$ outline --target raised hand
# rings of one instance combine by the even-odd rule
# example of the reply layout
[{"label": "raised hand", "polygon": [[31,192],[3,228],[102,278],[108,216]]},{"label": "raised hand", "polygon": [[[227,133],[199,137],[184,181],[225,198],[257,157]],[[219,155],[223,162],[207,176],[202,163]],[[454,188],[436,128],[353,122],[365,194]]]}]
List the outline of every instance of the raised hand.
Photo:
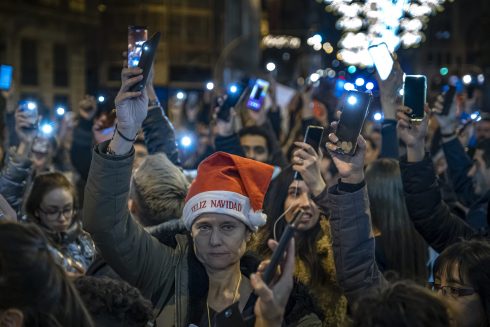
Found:
[{"label": "raised hand", "polygon": [[[255,327],[269,327],[282,326],[285,310],[293,285],[293,277],[295,258],[294,238],[289,243],[284,261],[281,266],[281,275],[272,287],[265,284],[261,277],[268,264],[261,264],[257,274],[253,274],[250,279],[253,288],[258,297],[257,301],[254,308],[254,312],[256,317]],[[269,240],[268,245],[273,251],[277,246],[277,242],[273,240]]]},{"label": "raised hand", "polygon": [[455,94],[452,100],[451,106],[447,115],[443,115],[439,114],[442,113],[444,104],[444,96],[439,94],[433,108],[432,112],[436,113],[435,117],[440,127],[442,134],[450,134],[455,132],[457,128],[458,124],[457,116],[458,114],[457,95]]},{"label": "raised hand", "polygon": [[412,123],[409,116],[407,114],[411,113],[412,109],[401,105],[398,110],[397,117],[398,122],[397,129],[398,135],[402,141],[407,145],[407,156],[409,162],[417,162],[422,160],[425,155],[425,138],[427,134],[428,128],[429,115],[430,111],[428,106],[426,103],[425,110],[425,115],[421,123],[417,124]]},{"label": "raised hand", "polygon": [[33,118],[24,112],[17,110],[15,113],[15,130],[20,142],[27,144],[31,144],[36,136],[37,134],[37,121],[33,121]]},{"label": "raised hand", "polygon": [[292,165],[293,170],[300,173],[304,181],[314,196],[318,196],[325,188],[326,184],[322,176],[320,164],[322,159],[322,154],[320,150],[319,155],[309,144],[302,142],[296,142],[294,143],[298,148],[293,153],[292,161],[293,167]]},{"label": "raised hand", "polygon": [[124,67],[121,74],[122,83],[121,87],[115,99],[116,113],[118,121],[118,131],[124,134],[128,139],[135,139],[137,133],[147,115],[148,103],[148,96],[146,90],[134,92],[129,91],[131,87],[143,79],[142,69],[138,68],[130,68]]},{"label": "raised hand", "polygon": [[[356,184],[361,183],[364,179],[364,164],[366,148],[366,142],[362,136],[359,136],[357,140],[357,147],[353,156],[341,154],[335,151],[338,149],[337,142],[339,141],[337,136],[332,132],[329,136],[330,142],[327,142],[327,148],[339,172],[342,182],[352,184]],[[337,124],[333,122],[332,126],[335,127]]]},{"label": "raised hand", "polygon": [[395,59],[392,71],[386,80],[382,80],[376,72],[377,83],[378,83],[380,91],[380,99],[385,119],[391,119],[395,121],[398,104],[400,101],[400,96],[399,92],[403,85],[403,72],[398,62]]}]

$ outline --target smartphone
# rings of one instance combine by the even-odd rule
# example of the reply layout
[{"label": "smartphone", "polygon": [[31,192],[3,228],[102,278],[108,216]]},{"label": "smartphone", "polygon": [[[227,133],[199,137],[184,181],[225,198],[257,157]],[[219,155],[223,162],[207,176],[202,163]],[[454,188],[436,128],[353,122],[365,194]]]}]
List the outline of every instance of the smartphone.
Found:
[{"label": "smartphone", "polygon": [[341,113],[337,128],[336,135],[339,140],[337,144],[338,148],[335,152],[348,155],[354,155],[357,145],[357,140],[362,130],[372,99],[372,95],[368,93],[356,91],[348,91],[345,95],[342,102]]},{"label": "smartphone", "polygon": [[452,85],[451,84],[448,88],[448,89],[444,94],[443,107],[441,112],[440,115],[445,116],[447,116],[448,115],[454,99],[454,97],[456,93],[456,87]]},{"label": "smartphone", "polygon": [[230,117],[230,109],[236,105],[242,97],[245,92],[246,86],[241,83],[232,83],[227,89],[227,94],[226,92],[227,97],[224,103],[220,107],[217,116],[217,118],[223,121],[229,121]]},{"label": "smartphone", "polygon": [[426,102],[427,90],[427,80],[426,76],[422,75],[406,75],[404,79],[404,89],[403,102],[404,106],[411,108],[413,112],[409,116],[411,121],[418,122],[422,121],[424,117],[424,107]]},{"label": "smartphone", "polygon": [[130,91],[134,92],[141,91],[144,89],[154,60],[161,35],[161,32],[156,32],[149,40],[143,43],[141,57],[137,66],[143,70],[143,79],[139,82],[131,87]]},{"label": "smartphone", "polygon": [[13,72],[13,66],[7,65],[0,65],[0,90],[9,90],[11,86],[12,82]]},{"label": "smartphone", "polygon": [[[320,146],[322,138],[323,138],[324,128],[320,126],[309,125],[307,128],[306,133],[304,139],[304,143],[306,143],[313,147],[316,152],[320,151]],[[301,175],[297,172],[295,172],[294,176],[294,180],[300,180],[302,179]]]},{"label": "smartphone", "polygon": [[26,115],[29,120],[31,127],[29,127],[29,129],[33,129],[37,128],[37,123],[39,115],[38,112],[38,107],[36,102],[32,101],[28,101],[24,100],[19,102],[18,110]]},{"label": "smartphone", "polygon": [[127,53],[128,67],[131,68],[138,67],[139,62],[142,54],[142,50],[143,44],[147,41],[147,37],[148,33],[147,28],[143,26],[128,26],[128,49]]},{"label": "smartphone", "polygon": [[388,48],[387,44],[383,42],[378,44],[369,46],[368,51],[373,61],[377,71],[379,75],[382,80],[386,80],[389,76],[393,68],[394,60]]},{"label": "smartphone", "polygon": [[253,87],[249,98],[247,103],[247,107],[252,110],[257,111],[259,111],[261,108],[265,99],[270,83],[267,81],[261,79],[257,79]]}]

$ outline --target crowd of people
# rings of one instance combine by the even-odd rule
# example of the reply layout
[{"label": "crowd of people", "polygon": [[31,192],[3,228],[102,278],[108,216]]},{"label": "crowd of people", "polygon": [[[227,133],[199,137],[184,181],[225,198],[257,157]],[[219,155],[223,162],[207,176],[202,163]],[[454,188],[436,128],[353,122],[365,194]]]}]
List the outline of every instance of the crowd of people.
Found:
[{"label": "crowd of people", "polygon": [[[451,102],[449,113],[441,115],[445,99],[439,90],[430,95],[422,123],[410,119],[411,108],[402,106],[399,95],[403,80],[403,70],[397,63],[387,80],[378,79],[379,97],[384,116],[382,123],[366,122],[354,155],[340,154],[336,131],[339,100],[330,91],[329,100],[316,96],[323,91],[314,86],[304,87],[293,96],[286,109],[281,107],[276,82],[271,78],[268,99],[260,110],[248,110],[242,101],[233,106],[228,120],[218,118],[223,103],[216,92],[190,93],[185,100],[173,97],[166,106],[160,105],[151,75],[143,91],[134,92],[129,89],[142,79],[142,69],[123,67],[113,110],[102,110],[93,96],[85,95],[76,111],[77,115],[64,115],[53,134],[33,128],[32,116],[12,103],[15,92],[4,92],[4,156],[0,179],[0,326],[33,326],[377,326],[446,326],[479,327],[490,326],[490,240],[488,236],[490,188],[490,115],[479,104],[476,92],[459,91]],[[296,227],[271,283],[264,278],[271,256],[294,219]],[[303,141],[306,129],[311,125],[324,127],[326,132],[318,150]],[[196,136],[193,148],[179,146],[180,138],[191,130]]]}]

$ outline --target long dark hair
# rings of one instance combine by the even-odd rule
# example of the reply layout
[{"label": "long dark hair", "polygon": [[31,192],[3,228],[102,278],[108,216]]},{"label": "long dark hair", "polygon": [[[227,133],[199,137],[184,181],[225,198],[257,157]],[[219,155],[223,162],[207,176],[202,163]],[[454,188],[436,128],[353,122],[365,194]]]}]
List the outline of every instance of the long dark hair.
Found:
[{"label": "long dark hair", "polygon": [[392,159],[378,159],[368,166],[366,173],[366,180],[370,203],[370,208],[374,226],[382,233],[375,246],[382,248],[386,265],[386,271],[393,271],[403,279],[410,279],[422,284],[426,283],[428,275],[427,261],[428,257],[428,247],[426,243],[413,226],[406,207],[400,170],[398,162]]},{"label": "long dark hair", "polygon": [[25,211],[29,218],[37,220],[37,216],[36,212],[40,207],[40,205],[45,195],[54,190],[60,188],[68,190],[73,197],[73,204],[75,212],[73,219],[76,219],[76,212],[78,203],[76,195],[76,191],[72,183],[62,174],[58,172],[52,172],[48,173],[44,173],[37,176],[34,180],[25,203]]},{"label": "long dark hair", "polygon": [[475,291],[480,297],[486,318],[486,325],[490,327],[490,243],[488,239],[480,238],[482,239],[475,238],[470,240],[463,240],[452,245],[445,249],[436,260],[434,267],[434,276],[439,279],[443,276],[447,278],[451,276],[453,269],[457,267],[460,282],[464,284],[472,286]]},{"label": "long dark hair", "polygon": [[[285,219],[278,220],[285,210],[284,206],[288,193],[289,186],[293,182],[294,172],[290,165],[278,175],[276,179],[272,182],[268,192],[267,192],[264,204],[264,211],[268,217],[266,225],[259,230],[256,236],[256,244],[254,247],[258,254],[263,257],[270,256],[271,252],[267,245],[267,240],[274,237],[274,224],[277,238],[279,239],[286,225]],[[324,235],[319,221],[312,229],[300,234],[296,239],[296,253],[300,260],[304,263],[310,274],[311,278],[311,285],[320,285],[326,283],[329,279],[322,265],[322,258],[318,255],[317,248],[317,241]]]},{"label": "long dark hair", "polygon": [[24,318],[24,326],[55,326],[92,327],[93,323],[89,315],[73,285],[68,280],[61,267],[55,264],[50,252],[47,241],[38,227],[31,224],[22,224],[7,222],[0,224],[0,311],[14,308],[22,311]]}]

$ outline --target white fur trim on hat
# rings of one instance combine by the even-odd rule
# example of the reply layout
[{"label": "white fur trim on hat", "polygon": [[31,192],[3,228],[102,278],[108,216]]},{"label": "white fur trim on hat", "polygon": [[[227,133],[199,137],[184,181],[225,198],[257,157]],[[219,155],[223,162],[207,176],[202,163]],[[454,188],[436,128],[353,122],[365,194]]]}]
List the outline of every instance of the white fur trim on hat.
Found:
[{"label": "white fur trim on hat", "polygon": [[238,193],[227,191],[206,191],[198,194],[189,199],[185,205],[183,211],[183,216],[184,224],[189,231],[196,218],[205,213],[212,213],[225,214],[233,217],[241,221],[253,231],[257,231],[259,226],[263,226],[266,222],[267,217],[261,210],[255,211],[250,206],[250,202],[249,198]]}]

